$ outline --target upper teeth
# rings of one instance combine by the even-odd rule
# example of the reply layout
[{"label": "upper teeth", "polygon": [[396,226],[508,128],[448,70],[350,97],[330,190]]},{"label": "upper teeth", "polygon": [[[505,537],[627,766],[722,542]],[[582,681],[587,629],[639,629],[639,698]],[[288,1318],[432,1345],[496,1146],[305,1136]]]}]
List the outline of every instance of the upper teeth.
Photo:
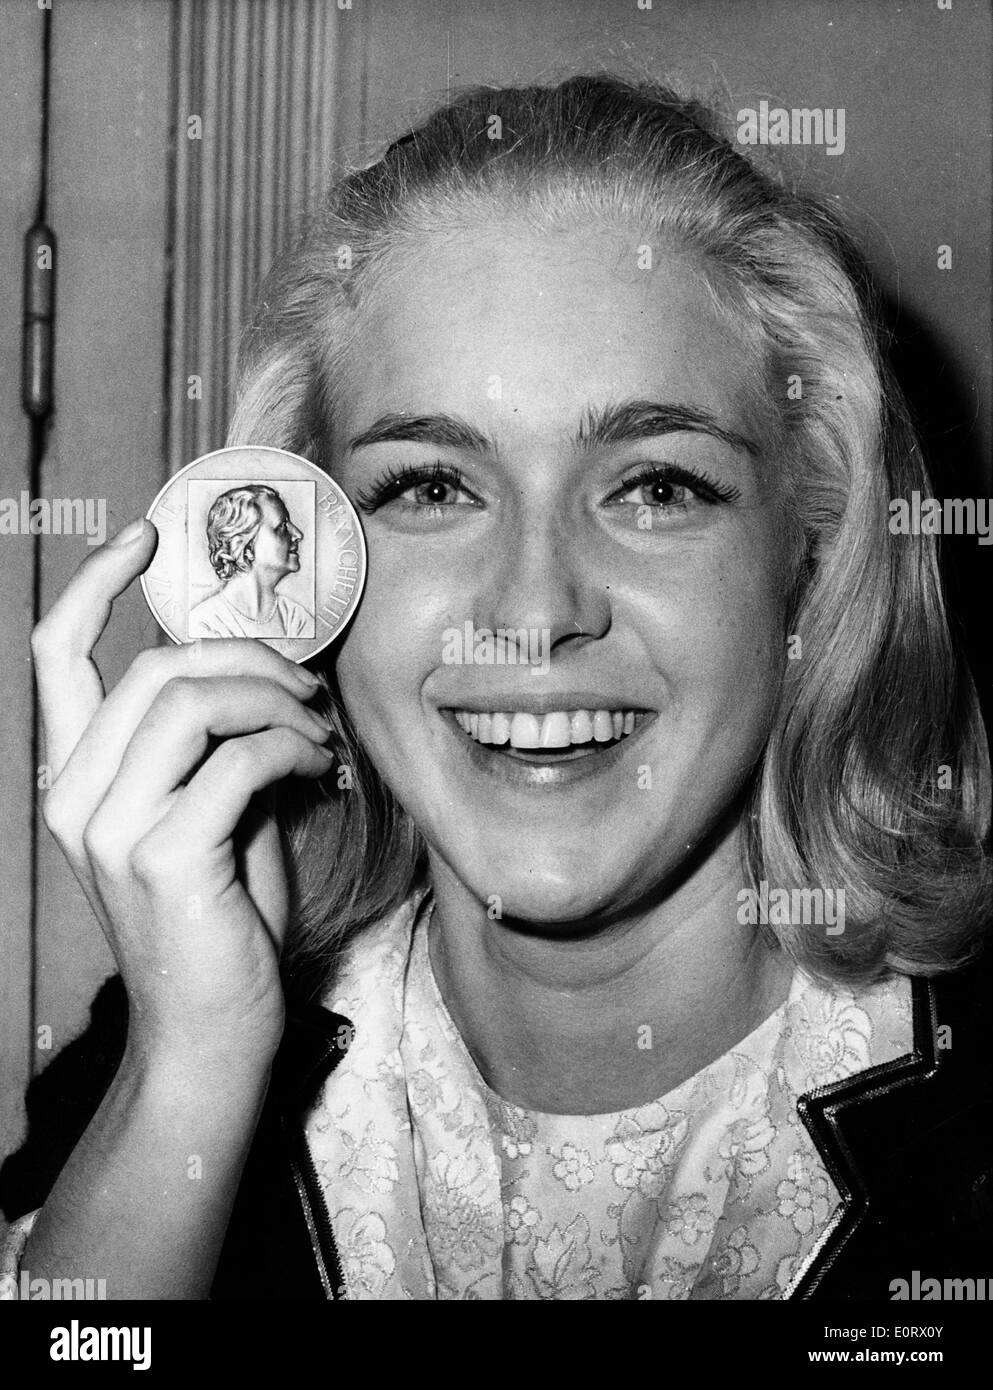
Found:
[{"label": "upper teeth", "polygon": [[455,717],[462,729],[478,742],[497,745],[507,744],[520,749],[558,748],[591,742],[607,742],[631,734],[636,726],[636,714],[632,711],[598,709],[594,711],[582,709],[573,711],[554,711],[540,716],[529,713],[479,712],[455,710]]}]

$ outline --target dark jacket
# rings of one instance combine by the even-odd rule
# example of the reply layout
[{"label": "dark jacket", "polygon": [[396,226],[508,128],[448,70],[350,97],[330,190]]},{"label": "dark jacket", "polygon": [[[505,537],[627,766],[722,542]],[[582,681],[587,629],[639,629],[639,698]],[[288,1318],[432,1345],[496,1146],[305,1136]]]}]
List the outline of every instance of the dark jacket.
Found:
[{"label": "dark jacket", "polygon": [[[829,1237],[792,1296],[798,1299],[891,1300],[893,1280],[986,1278],[993,1238],[993,1085],[988,1059],[990,984],[988,961],[937,981],[913,981],[914,1051],[910,1057],[876,1066],[854,1078],[806,1094],[799,1102],[800,1114],[843,1198]],[[343,1280],[327,1211],[304,1136],[304,1121],[321,1085],[341,1057],[351,1032],[349,1021],[316,1005],[291,1007],[263,1111],[236,1199],[211,1294],[216,1300],[342,1298]],[[29,1138],[0,1170],[0,1203],[9,1219],[41,1206],[114,1076],[124,1050],[128,1005],[117,976],[107,981],[94,1002],[89,1029],[54,1059],[28,1090]],[[278,1283],[259,1281],[258,1270],[279,1271]]]}]

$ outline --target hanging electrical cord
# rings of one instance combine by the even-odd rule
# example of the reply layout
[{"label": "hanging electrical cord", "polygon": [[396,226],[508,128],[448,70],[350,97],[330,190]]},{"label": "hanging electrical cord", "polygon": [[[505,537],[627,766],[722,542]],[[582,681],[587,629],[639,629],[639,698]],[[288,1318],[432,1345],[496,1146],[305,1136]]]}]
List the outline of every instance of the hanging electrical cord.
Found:
[{"label": "hanging electrical cord", "polygon": [[[30,420],[29,465],[29,493],[32,499],[43,495],[42,476],[50,420],[54,410],[54,331],[56,260],[56,238],[48,222],[50,103],[51,9],[42,10],[42,70],[39,190],[35,219],[24,238],[24,263],[22,347],[22,405]],[[40,773],[41,743],[37,698],[32,704],[30,807],[32,923],[31,928],[30,992],[31,1040],[34,1036],[36,1008],[37,950],[37,897],[39,877],[39,832],[38,791],[42,781]],[[41,535],[33,536],[32,573],[32,626],[39,621],[41,592]]]},{"label": "hanging electrical cord", "polygon": [[32,423],[31,458],[32,470],[42,462],[47,431],[46,424],[54,409],[54,323],[56,256],[56,240],[54,232],[47,222],[49,169],[51,9],[42,11],[43,32],[41,126],[39,191],[35,221],[25,234],[24,259],[22,368],[22,404]]}]

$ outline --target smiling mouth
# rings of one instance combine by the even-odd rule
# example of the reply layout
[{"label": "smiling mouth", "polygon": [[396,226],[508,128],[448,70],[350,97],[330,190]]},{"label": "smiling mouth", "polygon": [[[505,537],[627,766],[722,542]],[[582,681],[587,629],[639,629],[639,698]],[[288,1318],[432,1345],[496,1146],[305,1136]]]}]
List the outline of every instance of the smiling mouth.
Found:
[{"label": "smiling mouth", "polygon": [[543,714],[520,711],[474,711],[454,709],[447,712],[462,731],[474,742],[514,760],[533,763],[548,763],[593,757],[617,747],[637,731],[651,713],[645,710],[613,709],[553,711]]}]

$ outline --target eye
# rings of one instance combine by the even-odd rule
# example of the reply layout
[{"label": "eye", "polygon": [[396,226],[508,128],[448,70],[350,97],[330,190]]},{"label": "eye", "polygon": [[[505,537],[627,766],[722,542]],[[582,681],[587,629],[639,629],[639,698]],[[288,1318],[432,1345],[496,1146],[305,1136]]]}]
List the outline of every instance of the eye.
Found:
[{"label": "eye", "polygon": [[440,479],[432,479],[413,486],[407,490],[418,504],[425,505],[450,505],[454,502],[457,490],[453,484],[448,481]]},{"label": "eye", "polygon": [[732,485],[720,483],[704,473],[673,464],[650,464],[624,480],[620,489],[609,498],[608,502],[651,507],[661,512],[682,511],[696,503],[707,505],[727,504],[738,500],[741,495],[740,490]]},{"label": "eye", "polygon": [[688,488],[669,479],[660,477],[655,477],[643,482],[634,484],[630,489],[635,495],[632,499],[640,505],[664,507],[676,505],[685,505],[689,492]]},{"label": "eye", "polygon": [[431,465],[408,465],[398,469],[392,469],[368,489],[356,495],[356,503],[360,510],[370,514],[392,502],[400,503],[407,511],[419,510],[430,516],[438,516],[446,509],[456,506],[479,505],[479,500],[465,486],[462,474],[456,469],[439,462]]}]

